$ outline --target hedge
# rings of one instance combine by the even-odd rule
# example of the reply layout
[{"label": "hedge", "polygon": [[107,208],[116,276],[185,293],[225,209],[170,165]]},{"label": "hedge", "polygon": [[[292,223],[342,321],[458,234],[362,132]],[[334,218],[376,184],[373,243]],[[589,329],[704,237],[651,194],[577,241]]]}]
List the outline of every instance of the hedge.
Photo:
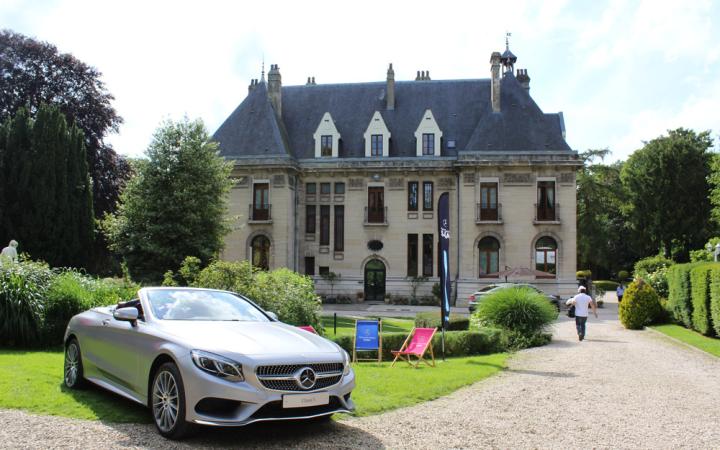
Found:
[{"label": "hedge", "polygon": [[592,282],[594,289],[599,292],[611,291],[615,291],[620,284],[614,281],[604,280],[598,280]]},{"label": "hedge", "polygon": [[710,272],[710,314],[715,334],[720,336],[720,265],[712,265]]},{"label": "hedge", "polygon": [[[467,331],[445,331],[445,355],[449,357],[487,354],[505,351],[507,347],[505,336],[501,330],[489,328],[484,328],[479,330]],[[385,332],[382,335],[383,360],[393,360],[391,350],[399,350],[409,333]],[[330,338],[344,349],[352,356],[353,336],[344,335]],[[438,359],[442,354],[441,334],[439,329],[432,341],[434,355]],[[372,358],[377,353],[363,352],[361,358]]]},{"label": "hedge", "polygon": [[674,319],[687,328],[692,328],[692,312],[693,308],[692,299],[690,273],[695,264],[691,263],[689,264],[681,264],[672,266],[668,270],[668,308]]},{"label": "hedge", "polygon": [[704,335],[713,335],[713,330],[710,314],[710,294],[709,277],[710,271],[713,266],[712,264],[701,264],[692,268],[690,272],[692,312],[692,324],[694,329]]},{"label": "hedge", "polygon": [[[441,323],[440,310],[436,312],[424,312],[416,314],[415,323],[415,327],[426,328],[441,328]],[[459,331],[468,330],[470,320],[468,316],[464,316],[451,314],[449,324],[446,331]]]}]

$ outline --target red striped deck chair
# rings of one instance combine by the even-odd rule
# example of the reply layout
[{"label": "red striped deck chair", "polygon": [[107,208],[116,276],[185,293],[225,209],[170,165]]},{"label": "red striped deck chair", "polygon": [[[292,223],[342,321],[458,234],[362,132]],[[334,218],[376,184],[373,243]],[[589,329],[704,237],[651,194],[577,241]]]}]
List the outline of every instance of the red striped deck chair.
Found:
[{"label": "red striped deck chair", "polygon": [[[432,345],[432,340],[437,330],[436,328],[413,328],[409,336],[407,337],[400,350],[390,352],[396,356],[391,366],[392,368],[398,359],[402,359],[415,368],[422,362],[432,367],[435,367],[434,355]],[[426,360],[424,356],[428,349],[432,360],[432,364]],[[415,356],[415,362],[411,359]]]},{"label": "red striped deck chair", "polygon": [[302,329],[309,332],[316,334],[318,334],[314,327],[310,325],[306,326],[298,326],[298,328]]}]

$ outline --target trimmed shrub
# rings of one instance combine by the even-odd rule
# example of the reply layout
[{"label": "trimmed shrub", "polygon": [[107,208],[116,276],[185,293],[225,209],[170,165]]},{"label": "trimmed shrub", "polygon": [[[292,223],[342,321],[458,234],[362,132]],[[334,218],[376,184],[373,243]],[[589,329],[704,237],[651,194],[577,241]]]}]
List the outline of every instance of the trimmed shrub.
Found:
[{"label": "trimmed shrub", "polygon": [[618,273],[617,277],[620,282],[627,280],[630,276],[629,272],[625,270],[619,270]]},{"label": "trimmed shrub", "polygon": [[592,285],[596,291],[601,292],[611,291],[615,291],[619,285],[619,283],[613,281],[605,280],[596,280],[598,281],[593,281]]},{"label": "trimmed shrub", "polygon": [[61,274],[54,278],[50,284],[45,301],[44,342],[51,345],[56,344],[61,344],[69,320],[75,315],[89,308],[93,300],[92,296],[88,287],[89,281],[75,272],[70,271]]},{"label": "trimmed shrub", "polygon": [[224,261],[216,261],[211,264],[202,270],[195,281],[192,285],[194,287],[201,287],[224,290],[241,293],[248,292],[252,286],[255,270],[249,261],[232,262]]},{"label": "trimmed shrub", "polygon": [[480,323],[486,326],[498,327],[511,332],[517,332],[527,337],[543,332],[558,316],[558,312],[554,306],[548,302],[545,296],[531,289],[523,287],[510,287],[505,289],[501,289],[487,295],[479,305],[475,313]]},{"label": "trimmed shrub", "polygon": [[674,320],[680,323],[687,328],[692,328],[692,300],[690,278],[690,272],[694,264],[681,264],[671,267],[668,271],[668,300],[667,307]]},{"label": "trimmed shrub", "polygon": [[720,265],[712,265],[710,272],[710,315],[714,331],[717,336],[720,336]]},{"label": "trimmed shrub", "polygon": [[641,329],[645,326],[655,322],[662,313],[662,309],[657,292],[647,283],[640,279],[629,285],[625,292],[622,303],[619,306],[619,318],[621,323],[628,329]]},{"label": "trimmed shrub", "polygon": [[694,329],[704,335],[713,335],[713,329],[711,321],[710,308],[710,282],[709,278],[710,270],[716,264],[710,263],[700,264],[692,268],[690,272],[691,288],[692,314],[692,323]]},{"label": "trimmed shrub", "polygon": [[[490,328],[484,328],[479,330],[467,331],[445,331],[445,356],[464,356],[495,353],[505,351],[507,347],[506,338],[502,330]],[[399,350],[407,337],[408,333],[384,332],[382,336],[383,360],[393,360],[391,350]],[[339,336],[331,339],[352,355],[353,336]],[[438,358],[442,355],[442,345],[440,332],[438,331],[432,341],[434,355]],[[372,352],[364,352],[363,357],[372,358]]]},{"label": "trimmed shrub", "polygon": [[[439,310],[436,312],[424,312],[416,314],[415,323],[415,327],[426,328],[436,328],[441,329],[441,315]],[[468,330],[470,321],[469,317],[451,314],[447,331],[459,331]]]},{"label": "trimmed shrub", "polygon": [[659,295],[664,298],[668,298],[668,284],[667,273],[668,269],[674,265],[674,261],[668,259],[661,255],[651,257],[642,259],[637,262],[634,267],[634,274],[635,278],[641,278],[651,285]]},{"label": "trimmed shrub", "polygon": [[48,285],[55,274],[46,264],[29,261],[23,261],[16,264],[3,265],[0,269],[0,342],[7,346],[14,347],[23,347],[37,345],[42,337],[42,327],[44,308],[43,303]]},{"label": "trimmed shrub", "polygon": [[440,304],[440,299],[433,296],[422,296],[417,299],[418,304],[422,306],[435,306],[439,307],[441,303]]},{"label": "trimmed shrub", "polygon": [[591,270],[580,270],[576,272],[576,278],[579,279],[587,279],[591,277],[593,275],[592,274]]}]

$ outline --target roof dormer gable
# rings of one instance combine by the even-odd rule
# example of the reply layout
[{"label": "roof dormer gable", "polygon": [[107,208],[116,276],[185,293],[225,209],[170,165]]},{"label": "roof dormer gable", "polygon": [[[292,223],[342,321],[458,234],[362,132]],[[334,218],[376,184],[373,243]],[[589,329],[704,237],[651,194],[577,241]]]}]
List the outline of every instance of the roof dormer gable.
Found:
[{"label": "roof dormer gable", "polygon": [[442,132],[437,123],[431,110],[427,109],[423,115],[421,120],[415,133],[416,145],[416,156],[440,156],[441,152],[441,144]]},{"label": "roof dormer gable", "polygon": [[389,142],[391,134],[382,116],[379,111],[375,111],[364,134],[365,148],[365,157],[389,157]]},{"label": "roof dormer gable", "polygon": [[313,136],[315,143],[315,158],[319,158],[328,157],[337,158],[339,150],[339,143],[341,136],[337,129],[330,113],[329,112],[325,112]]}]

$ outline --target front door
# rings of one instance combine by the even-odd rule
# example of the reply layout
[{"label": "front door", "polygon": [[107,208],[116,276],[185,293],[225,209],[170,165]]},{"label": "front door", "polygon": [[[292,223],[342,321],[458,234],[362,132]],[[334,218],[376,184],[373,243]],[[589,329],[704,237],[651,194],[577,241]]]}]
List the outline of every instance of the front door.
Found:
[{"label": "front door", "polygon": [[365,299],[367,301],[384,301],[385,291],[386,269],[384,263],[379,260],[375,259],[368,262],[365,267],[364,281]]}]

